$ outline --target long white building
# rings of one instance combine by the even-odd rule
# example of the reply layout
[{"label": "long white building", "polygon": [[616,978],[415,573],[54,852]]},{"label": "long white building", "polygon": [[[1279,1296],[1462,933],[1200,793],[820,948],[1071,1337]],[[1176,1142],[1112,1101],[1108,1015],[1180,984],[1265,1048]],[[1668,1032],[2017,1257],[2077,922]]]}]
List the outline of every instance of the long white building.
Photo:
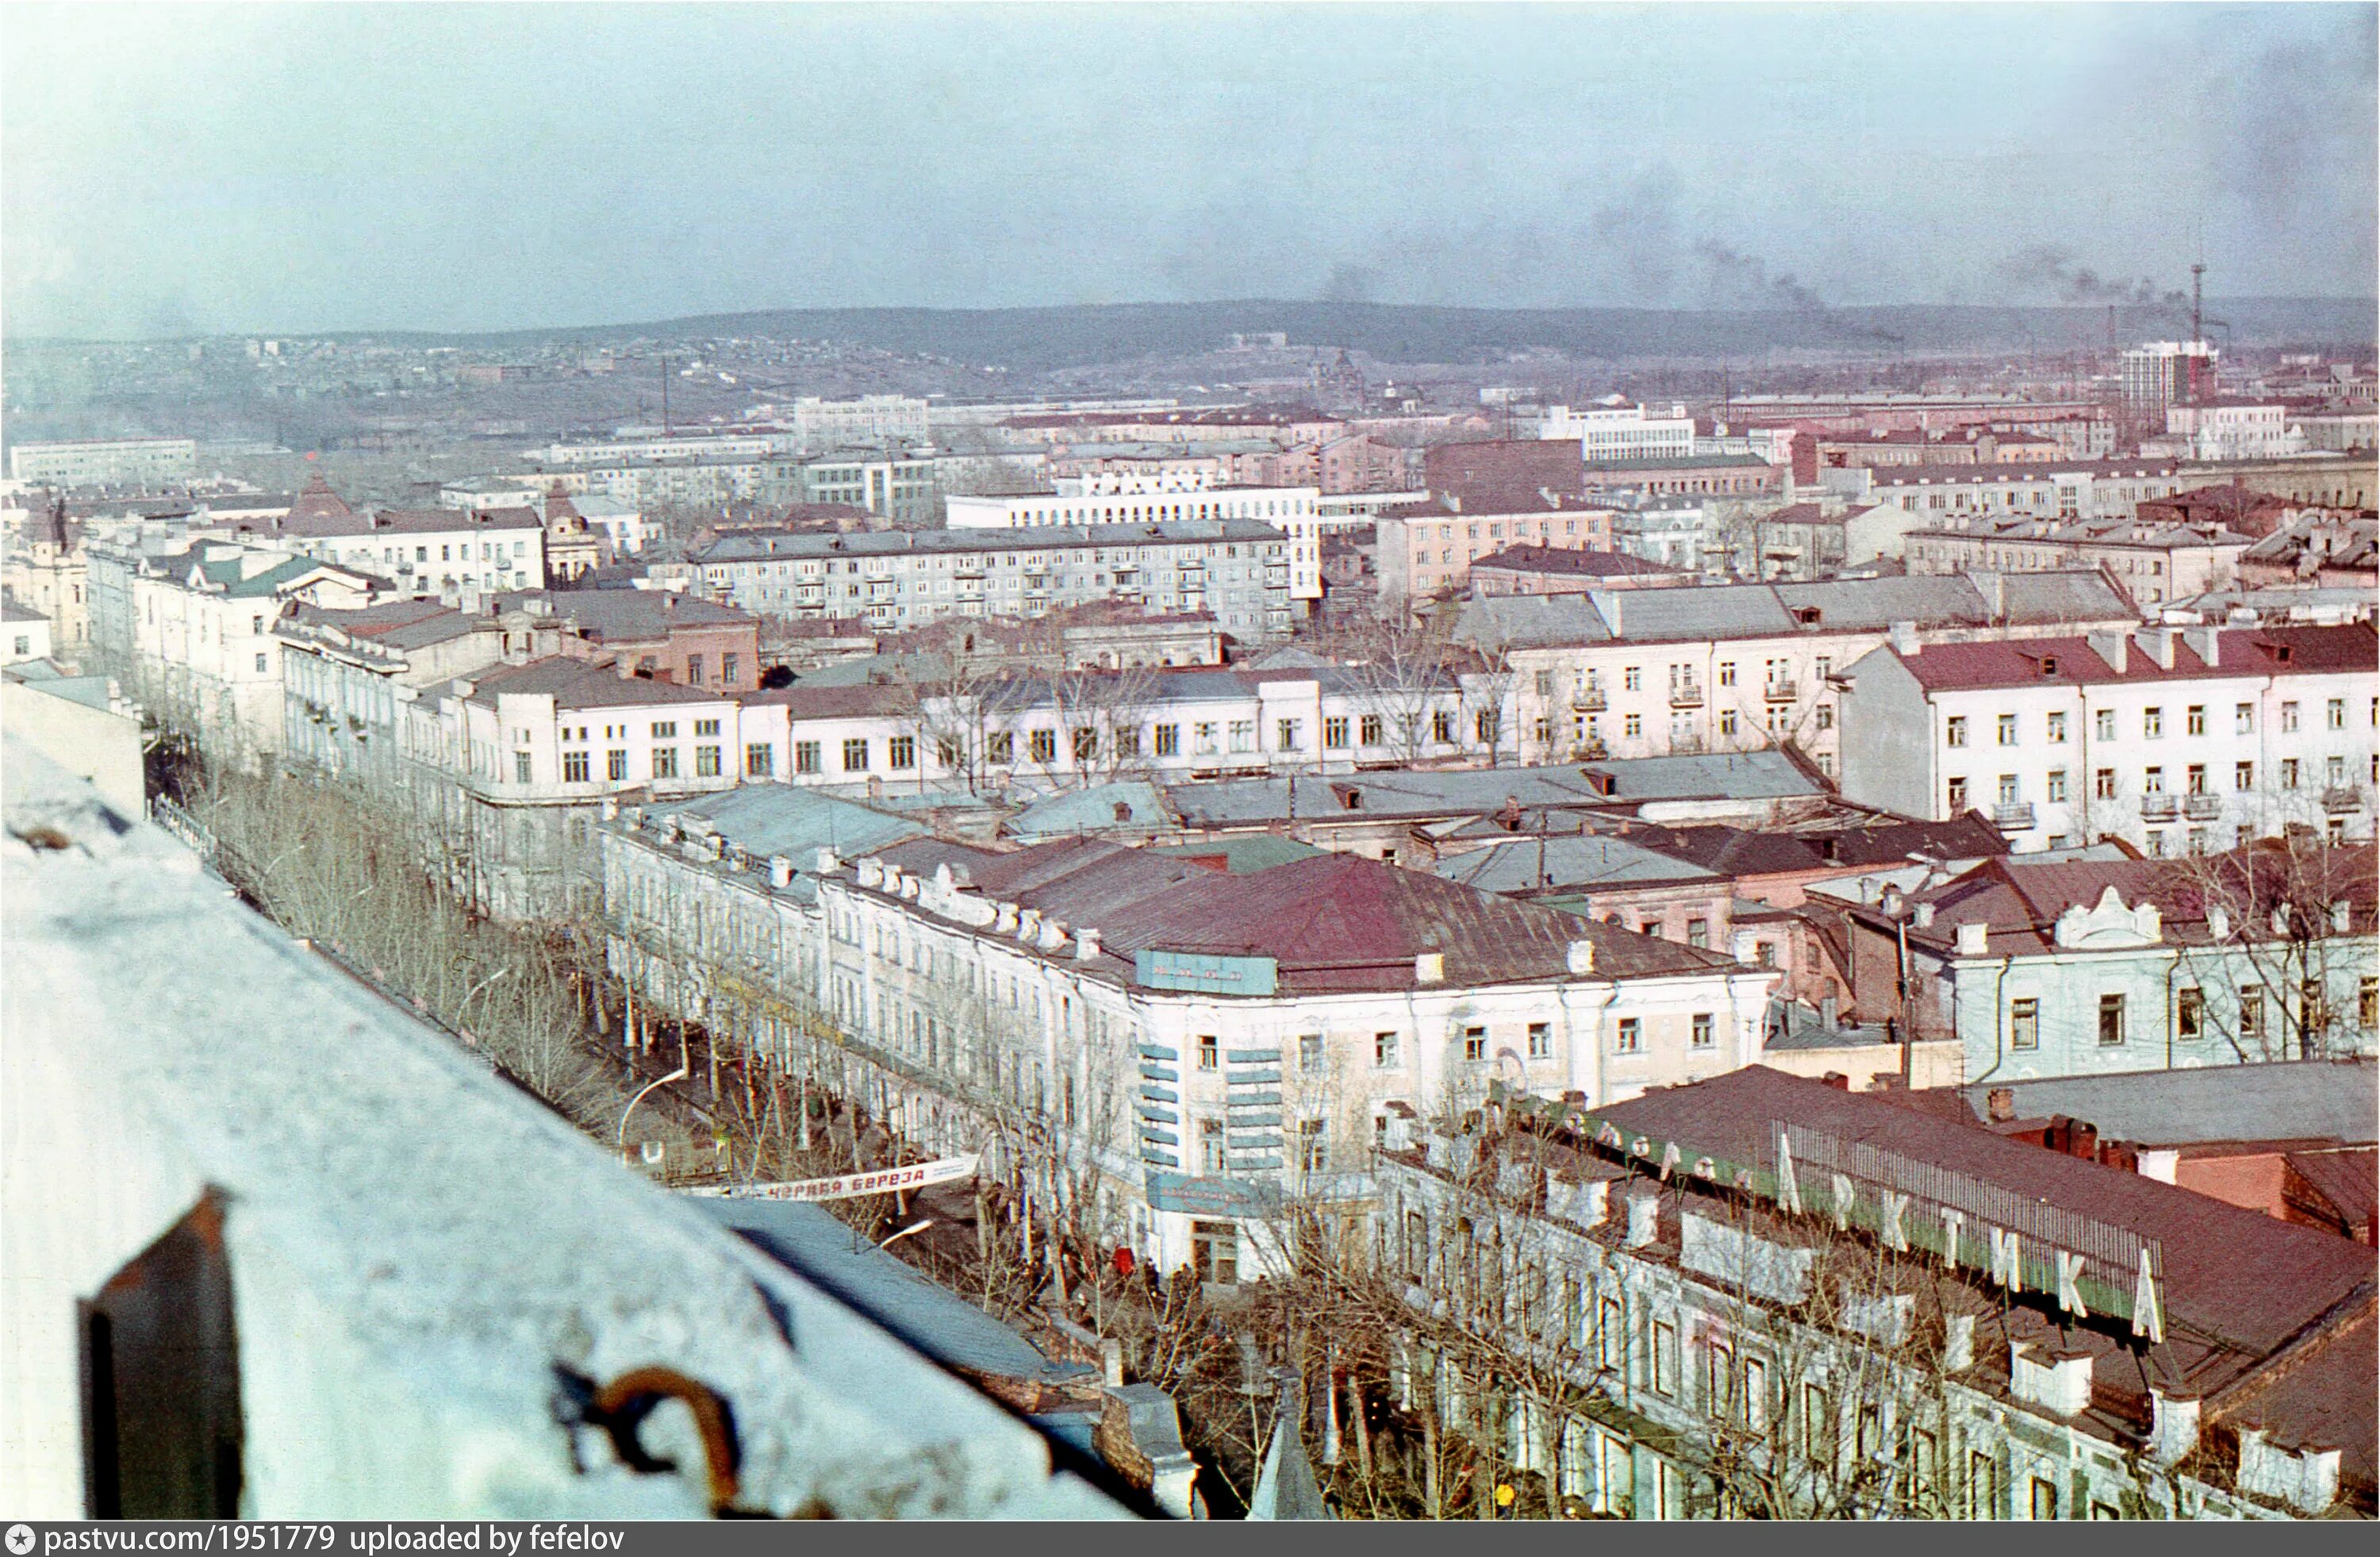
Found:
[{"label": "long white building", "polygon": [[1002,1142],[1050,1141],[1062,1195],[1095,1211],[1101,1241],[1224,1285],[1278,1258],[1265,1237],[1285,1186],[1360,1201],[1374,1152],[1394,1118],[1483,1097],[1493,1077],[1545,1096],[1610,1100],[1753,1063],[1774,971],[1347,855],[1316,856],[1237,875],[1113,844],[1072,840],[1003,855],[928,837],[891,844],[847,864],[832,850],[798,859],[776,854],[775,841],[803,831],[783,817],[816,797],[759,808],[740,797],[674,809],[676,824],[605,826],[602,840],[613,964],[662,1006],[738,1012],[773,1057],[829,1028],[834,1086],[874,1101],[902,1134],[934,1150],[998,1150]]},{"label": "long white building", "polygon": [[140,437],[135,438],[15,444],[9,450],[10,476],[19,482],[67,487],[108,486],[165,486],[188,482],[195,476],[197,441],[185,437]]},{"label": "long white building", "polygon": [[1575,440],[1581,444],[1583,460],[1688,456],[1695,454],[1694,421],[1682,403],[1670,406],[1665,414],[1640,405],[1578,407],[1558,405],[1547,407],[1537,423],[1537,436],[1545,441]]},{"label": "long white building", "polygon": [[1290,592],[1293,599],[1314,600],[1321,596],[1319,545],[1323,525],[1322,498],[1318,487],[1220,486],[1201,470],[1140,474],[1103,471],[1055,480],[1051,492],[1003,496],[951,496],[946,499],[947,523],[952,529],[1006,529],[1082,525],[1153,523],[1190,520],[1251,520],[1281,529],[1289,538]]}]

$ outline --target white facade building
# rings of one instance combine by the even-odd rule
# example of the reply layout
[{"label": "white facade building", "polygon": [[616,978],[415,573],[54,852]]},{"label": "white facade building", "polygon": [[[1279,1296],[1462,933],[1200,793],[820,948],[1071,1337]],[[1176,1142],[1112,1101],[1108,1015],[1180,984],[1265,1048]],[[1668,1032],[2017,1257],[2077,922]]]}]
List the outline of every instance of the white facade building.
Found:
[{"label": "white facade building", "polygon": [[53,653],[53,626],[48,617],[19,606],[12,600],[0,600],[0,666],[47,658]]},{"label": "white facade building", "polygon": [[947,523],[952,529],[997,529],[1096,524],[1123,524],[1210,519],[1250,519],[1280,529],[1289,538],[1290,592],[1293,599],[1316,600],[1321,596],[1319,545],[1323,526],[1321,493],[1314,487],[1217,486],[1204,471],[1148,475],[1104,471],[1055,480],[1052,493],[1007,496],[951,496],[946,499]]},{"label": "white facade building", "polygon": [[847,400],[832,400],[804,395],[795,402],[792,418],[797,446],[806,451],[820,451],[849,445],[887,446],[924,441],[928,436],[928,402],[921,398],[894,395],[873,395]]},{"label": "white facade building", "polygon": [[287,602],[298,601],[334,609],[357,609],[371,603],[380,591],[372,579],[314,559],[238,543],[201,541],[184,553],[154,557],[102,541],[90,547],[91,645],[141,687],[140,701],[225,747],[261,757],[279,751],[284,732],[282,646],[273,630]]},{"label": "white facade building", "polygon": [[67,487],[104,486],[164,486],[187,483],[196,475],[196,440],[191,438],[137,438],[14,444],[9,450],[10,476],[19,482]]},{"label": "white facade building", "polygon": [[1578,407],[1559,405],[1547,407],[1537,424],[1537,436],[1545,441],[1575,440],[1581,444],[1583,460],[1686,457],[1695,454],[1694,422],[1682,404],[1672,404],[1664,415],[1640,404]]},{"label": "white facade building", "polygon": [[1845,668],[1841,703],[1841,775],[1845,797],[1920,818],[1947,819],[1973,809],[1992,817],[2017,850],[2060,847],[2114,835],[2151,855],[2216,852],[2305,824],[2340,840],[2372,835],[2374,779],[2380,779],[2380,656],[2371,625],[2244,629],[2162,627],[1979,643],[1925,645],[1905,635]]},{"label": "white facade building", "polygon": [[1246,672],[1218,667],[975,681],[963,686],[789,687],[748,696],[744,710],[747,747],[771,748],[765,766],[747,767],[747,777],[785,778],[804,786],[880,785],[892,793],[1006,787],[1063,789],[1135,778],[1158,783],[1303,773],[1342,773],[1421,760],[1451,766],[1493,764],[1497,752],[1482,740],[1463,687],[1449,675],[1415,675],[1393,685],[1361,671]]},{"label": "white facade building", "polygon": [[2306,434],[2290,422],[2286,406],[2231,400],[2222,400],[2169,406],[2166,412],[2166,428],[2169,435],[2188,440],[2189,456],[2202,460],[2259,459],[2300,453],[2306,447]]},{"label": "white facade building", "polygon": [[2009,636],[2052,622],[2081,627],[2130,629],[2139,613],[2096,572],[1599,590],[1564,598],[1508,597],[1475,602],[1457,635],[1470,637],[1473,616],[1510,619],[1513,634],[1501,641],[1510,671],[1512,724],[1523,763],[1746,751],[1793,746],[1830,777],[1839,764],[1838,692],[1829,678],[1886,641],[1895,624],[1908,625],[1925,641]]},{"label": "white facade building", "polygon": [[[1004,855],[928,838],[891,845],[857,861],[751,858],[731,826],[708,855],[631,827],[604,829],[605,885],[615,965],[665,1008],[703,992],[715,967],[753,967],[815,979],[812,988],[781,987],[762,1029],[816,1012],[833,1028],[838,1085],[878,1100],[902,1134],[935,1150],[995,1150],[1018,1128],[1047,1137],[1068,1192],[1102,1210],[1103,1241],[1127,1245],[1165,1271],[1187,1265],[1221,1284],[1268,1266],[1267,1226],[1285,1184],[1355,1201],[1389,1120],[1465,1095],[1480,1101],[1492,1076],[1550,1098],[1577,1090],[1597,1101],[1741,1066],[1756,1059],[1772,972],[1344,854],[1315,857],[1237,876],[1110,844],[1072,840]],[[802,918],[783,905],[808,890],[817,907]]]}]

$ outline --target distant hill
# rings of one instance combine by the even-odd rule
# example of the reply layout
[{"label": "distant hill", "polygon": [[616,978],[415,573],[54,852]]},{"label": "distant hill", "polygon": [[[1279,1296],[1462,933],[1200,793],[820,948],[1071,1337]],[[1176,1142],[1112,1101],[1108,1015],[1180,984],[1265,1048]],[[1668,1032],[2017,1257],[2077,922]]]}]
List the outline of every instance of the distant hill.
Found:
[{"label": "distant hill", "polygon": [[[1220,349],[1232,333],[1282,331],[1295,347],[1348,348],[1398,363],[1474,363],[1536,347],[1579,358],[1742,359],[1772,352],[1957,354],[2087,349],[2106,346],[2110,327],[2106,307],[1895,306],[1753,311],[1619,309],[1506,310],[1367,303],[1262,300],[1065,306],[988,310],[855,309],[760,310],[623,324],[458,335],[426,332],[296,332],[484,348],[552,340],[601,344],[642,337],[666,340],[759,335],[839,342],[1032,371],[1200,355]],[[2370,348],[2380,311],[2373,300],[2332,298],[2210,298],[2208,317],[2228,322],[2231,344]],[[2126,343],[2186,335],[2187,312],[2156,306],[2119,306],[2115,337]]]},{"label": "distant hill", "polygon": [[[1175,304],[1089,305],[991,310],[865,309],[767,310],[583,329],[529,331],[451,339],[589,341],[760,335],[843,341],[905,353],[932,353],[965,362],[1043,370],[1202,353],[1220,348],[1232,333],[1283,331],[1294,346],[1345,347],[1390,362],[1463,362],[1535,347],[1593,358],[1742,358],[1775,350],[1949,353],[2004,350],[2063,351],[2105,346],[2108,310],[2099,308],[1910,305],[1775,311],[1666,310],[1622,309],[1502,310],[1314,301],[1245,300]],[[2372,345],[2380,310],[2371,299],[2227,298],[2209,300],[2208,317],[2228,321],[2236,345]],[[2151,307],[2121,307],[2116,315],[2118,339],[2173,338],[2187,333],[2187,316]]]}]

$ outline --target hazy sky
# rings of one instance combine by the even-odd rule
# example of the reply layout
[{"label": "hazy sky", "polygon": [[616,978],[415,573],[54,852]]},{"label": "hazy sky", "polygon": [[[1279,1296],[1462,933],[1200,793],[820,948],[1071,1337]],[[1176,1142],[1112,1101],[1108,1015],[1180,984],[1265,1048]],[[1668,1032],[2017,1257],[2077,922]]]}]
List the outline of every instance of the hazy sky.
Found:
[{"label": "hazy sky", "polygon": [[0,6],[0,302],[9,334],[513,327],[611,322],[755,308],[856,305],[970,306],[1282,297],[1515,306],[2095,300],[2111,281],[2183,286],[2202,231],[2213,294],[2371,296],[2375,265],[2375,6]]}]

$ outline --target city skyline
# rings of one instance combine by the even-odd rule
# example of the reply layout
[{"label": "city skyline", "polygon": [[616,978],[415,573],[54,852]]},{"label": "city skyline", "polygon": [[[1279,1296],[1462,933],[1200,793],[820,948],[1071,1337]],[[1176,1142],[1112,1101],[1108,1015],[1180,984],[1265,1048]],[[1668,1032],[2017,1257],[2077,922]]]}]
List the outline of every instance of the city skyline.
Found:
[{"label": "city skyline", "polygon": [[1887,303],[2097,304],[2181,290],[2202,253],[2223,296],[2369,297],[2375,259],[2372,6],[1675,7],[227,7],[12,6],[0,124],[9,148],[0,286],[11,336],[559,328],[775,308],[978,308],[1269,298],[1494,307],[1805,308]]}]

